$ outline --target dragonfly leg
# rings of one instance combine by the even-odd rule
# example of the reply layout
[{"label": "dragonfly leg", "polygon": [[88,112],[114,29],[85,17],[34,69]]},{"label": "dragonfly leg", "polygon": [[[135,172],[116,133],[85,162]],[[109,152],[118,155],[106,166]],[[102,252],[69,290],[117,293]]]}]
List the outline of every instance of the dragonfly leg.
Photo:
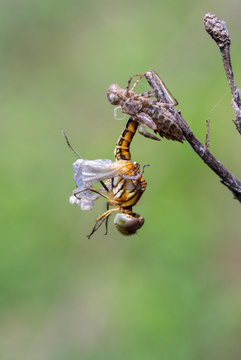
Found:
[{"label": "dragonfly leg", "polygon": [[78,194],[82,192],[88,191],[92,191],[98,194],[103,197],[110,202],[111,202],[111,199],[107,196],[98,190],[97,190],[93,188],[88,188],[81,190],[74,193],[72,194],[78,199],[79,199],[77,195]]},{"label": "dragonfly leg", "polygon": [[101,180],[100,183],[106,191],[108,194],[109,192],[109,190],[105,183]]},{"label": "dragonfly leg", "polygon": [[[108,225],[109,217],[108,215],[105,219],[105,228],[106,230],[104,235],[107,235],[108,233]],[[107,213],[109,209],[109,205],[108,201],[106,205],[108,205],[106,207],[107,209]]]},{"label": "dragonfly leg", "polygon": [[87,236],[89,240],[90,238],[100,227],[113,212],[118,211],[119,211],[119,208],[114,208],[116,209],[112,209],[108,210],[98,217],[94,226],[90,234],[88,235]]},{"label": "dragonfly leg", "polygon": [[105,219],[101,219],[101,221],[99,221],[97,220],[90,234],[88,235],[87,236],[89,240],[90,238],[100,227],[106,219],[104,218]]},{"label": "dragonfly leg", "polygon": [[138,77],[131,89],[131,91],[134,91],[135,88],[139,82],[145,75],[145,73],[140,73],[142,74],[136,74],[131,76],[128,81],[126,89],[127,90],[127,94],[128,94],[130,90],[130,86],[131,82],[134,77]]},{"label": "dragonfly leg", "polygon": [[169,108],[174,107],[178,105],[178,102],[159,102],[159,101],[156,103],[154,104],[161,107]]},{"label": "dragonfly leg", "polygon": [[155,97],[155,91],[153,90],[148,91],[143,93],[137,94],[140,96],[148,98],[153,97]]}]

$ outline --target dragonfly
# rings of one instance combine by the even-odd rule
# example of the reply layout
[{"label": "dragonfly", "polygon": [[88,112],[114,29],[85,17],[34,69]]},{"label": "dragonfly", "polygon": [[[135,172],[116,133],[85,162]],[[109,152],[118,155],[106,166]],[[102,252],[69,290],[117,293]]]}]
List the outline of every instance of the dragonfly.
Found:
[{"label": "dragonfly", "polygon": [[[72,193],[70,197],[70,203],[78,205],[83,210],[90,210],[93,206],[97,198],[102,197],[107,200],[106,211],[98,217],[92,230],[87,237],[90,238],[100,227],[104,222],[106,229],[105,235],[108,233],[108,219],[113,213],[117,212],[114,220],[114,224],[118,231],[125,235],[132,235],[144,225],[144,217],[137,213],[133,212],[133,206],[135,206],[146,189],[147,184],[143,176],[144,168],[149,164],[145,164],[142,170],[137,162],[131,162],[130,145],[133,138],[139,125],[138,122],[130,118],[117,141],[114,153],[116,161],[114,162],[108,159],[84,160],[80,156],[72,147],[64,131],[62,131],[68,145],[78,158],[73,164],[74,170],[74,179],[77,188]],[[101,188],[97,189],[92,186],[98,183],[101,183]]]},{"label": "dragonfly", "polygon": [[[138,122],[139,126],[139,132],[145,136],[157,140],[161,140],[149,132],[148,128],[159,134],[162,137],[171,140],[182,142],[186,139],[185,138],[181,129],[175,121],[173,121],[173,107],[177,106],[178,102],[168,89],[163,81],[153,69],[144,73],[133,75],[129,78],[125,89],[121,88],[118,84],[113,84],[108,88],[107,95],[108,100],[112,105],[116,105],[121,108],[123,113],[130,115],[132,119]],[[134,91],[136,87],[142,78],[146,79],[152,90],[138,94]],[[132,87],[130,87],[134,77],[138,77],[137,78]]]}]

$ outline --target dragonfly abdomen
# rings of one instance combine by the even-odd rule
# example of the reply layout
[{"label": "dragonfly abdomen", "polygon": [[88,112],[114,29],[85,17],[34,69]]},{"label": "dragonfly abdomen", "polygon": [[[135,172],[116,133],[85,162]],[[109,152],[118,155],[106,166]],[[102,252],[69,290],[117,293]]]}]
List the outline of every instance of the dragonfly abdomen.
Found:
[{"label": "dragonfly abdomen", "polygon": [[130,144],[135,134],[138,127],[138,123],[134,120],[130,118],[127,123],[125,128],[120,136],[117,141],[114,153],[116,160],[129,160],[131,159],[130,148]]}]

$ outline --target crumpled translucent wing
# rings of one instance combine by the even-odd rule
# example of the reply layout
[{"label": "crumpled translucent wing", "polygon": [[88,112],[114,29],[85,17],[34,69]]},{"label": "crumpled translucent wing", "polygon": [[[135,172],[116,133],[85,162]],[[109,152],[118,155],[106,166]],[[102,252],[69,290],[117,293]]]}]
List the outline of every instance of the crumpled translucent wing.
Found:
[{"label": "crumpled translucent wing", "polygon": [[86,160],[82,159],[78,159],[73,165],[75,174],[74,175],[74,180],[77,186],[78,187],[83,185],[86,187],[90,186],[102,180],[106,179],[111,178],[117,175],[117,170],[114,162],[108,159]]},{"label": "crumpled translucent wing", "polygon": [[112,178],[118,175],[118,169],[117,162],[112,162],[111,160],[105,159],[89,160],[79,159],[73,164],[74,170],[74,180],[76,184],[77,188],[73,192],[71,197],[70,195],[70,203],[74,203],[79,206],[83,210],[90,210],[93,206],[94,202],[100,195],[92,192],[89,190],[83,191],[90,187],[94,184],[106,179]]}]

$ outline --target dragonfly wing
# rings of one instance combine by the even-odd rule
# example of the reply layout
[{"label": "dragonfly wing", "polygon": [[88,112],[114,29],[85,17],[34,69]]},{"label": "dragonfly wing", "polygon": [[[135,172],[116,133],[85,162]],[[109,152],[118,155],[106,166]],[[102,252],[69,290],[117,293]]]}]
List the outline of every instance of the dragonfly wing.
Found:
[{"label": "dragonfly wing", "polygon": [[71,197],[70,195],[70,203],[74,203],[79,206],[83,210],[90,210],[93,206],[94,202],[100,195],[92,192],[89,190],[83,191],[100,181],[107,179],[112,178],[118,175],[118,166],[113,162],[111,160],[105,159],[89,160],[79,159],[73,164],[74,170],[74,180],[76,184],[77,188],[73,192]]},{"label": "dragonfly wing", "polygon": [[117,170],[115,164],[113,161],[107,159],[87,160],[79,159],[73,164],[74,170],[74,180],[78,188],[79,187],[88,187],[100,181],[116,176],[118,172],[118,168]]},{"label": "dragonfly wing", "polygon": [[70,196],[69,201],[71,204],[75,204],[81,208],[83,210],[89,210],[93,207],[94,203],[94,201],[101,195],[94,193],[93,194],[90,190],[82,191],[78,188],[74,190],[72,195]]}]

